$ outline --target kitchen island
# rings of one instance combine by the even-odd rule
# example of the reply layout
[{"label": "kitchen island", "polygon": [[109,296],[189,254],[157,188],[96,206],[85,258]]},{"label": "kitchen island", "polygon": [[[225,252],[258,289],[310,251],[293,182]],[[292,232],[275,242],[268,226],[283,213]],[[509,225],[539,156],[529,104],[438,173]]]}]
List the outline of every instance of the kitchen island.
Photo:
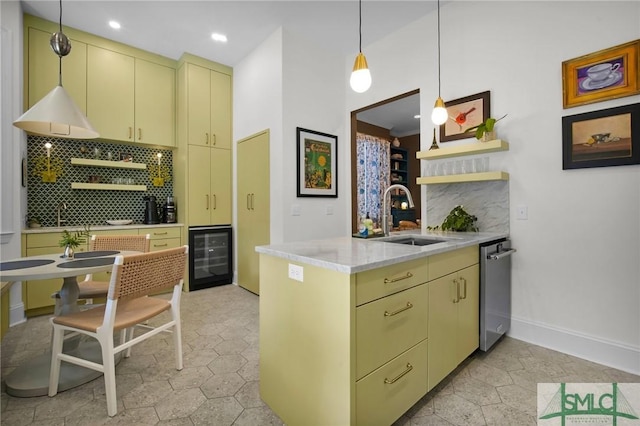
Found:
[{"label": "kitchen island", "polygon": [[[424,246],[412,246],[374,239],[339,238],[256,247],[260,255],[260,393],[263,400],[289,425],[323,424],[340,425],[390,425],[448,374],[478,347],[479,291],[478,244],[504,238],[508,234],[486,233],[422,233],[423,237],[433,237],[444,241]],[[397,236],[416,233],[407,230]]]}]

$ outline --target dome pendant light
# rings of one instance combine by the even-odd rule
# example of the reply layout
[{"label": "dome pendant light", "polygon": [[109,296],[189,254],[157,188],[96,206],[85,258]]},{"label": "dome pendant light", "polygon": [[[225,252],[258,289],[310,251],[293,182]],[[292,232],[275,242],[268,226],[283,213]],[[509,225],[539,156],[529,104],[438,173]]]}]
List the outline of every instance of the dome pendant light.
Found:
[{"label": "dome pendant light", "polygon": [[361,6],[362,0],[359,0],[359,53],[356,58],[350,80],[350,85],[353,90],[358,93],[366,92],[370,88],[372,80],[366,59],[362,51],[362,17]]},{"label": "dome pendant light", "polygon": [[437,0],[437,36],[438,68],[438,97],[435,103],[434,108],[431,115],[432,122],[436,125],[441,125],[445,123],[448,118],[448,114],[443,101],[440,94],[441,88],[441,76],[440,53],[440,0]]},{"label": "dome pendant light", "polygon": [[68,38],[62,31],[62,0],[60,0],[60,13],[59,32],[55,32],[50,39],[50,45],[59,58],[59,81],[57,86],[43,98],[16,120],[13,125],[30,133],[39,135],[75,139],[91,139],[99,137],[98,133],[62,86],[62,57],[69,54],[71,50],[71,45]]}]

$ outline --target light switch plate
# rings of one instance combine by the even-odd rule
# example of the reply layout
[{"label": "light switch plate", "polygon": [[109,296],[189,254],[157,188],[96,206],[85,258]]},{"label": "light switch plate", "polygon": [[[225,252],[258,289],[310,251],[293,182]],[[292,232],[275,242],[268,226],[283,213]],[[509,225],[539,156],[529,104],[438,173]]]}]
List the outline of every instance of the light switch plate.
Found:
[{"label": "light switch plate", "polygon": [[291,215],[294,216],[300,216],[301,214],[301,206],[297,204],[292,204],[291,209]]},{"label": "light switch plate", "polygon": [[331,205],[327,205],[326,208],[326,215],[333,215],[334,213],[333,206]]}]

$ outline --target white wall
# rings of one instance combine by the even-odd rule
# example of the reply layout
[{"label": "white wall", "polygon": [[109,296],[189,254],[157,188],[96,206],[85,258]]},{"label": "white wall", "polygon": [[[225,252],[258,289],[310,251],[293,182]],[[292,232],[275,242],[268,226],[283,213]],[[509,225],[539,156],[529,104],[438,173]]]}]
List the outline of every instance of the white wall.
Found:
[{"label": "white wall", "polygon": [[[341,138],[346,125],[342,121],[344,104],[343,71],[344,58],[340,55],[331,54],[308,43],[300,35],[284,31],[283,81],[284,113],[282,154],[282,185],[283,189],[282,200],[286,225],[283,230],[284,241],[295,241],[325,238],[348,235],[350,224],[341,213],[348,204],[346,195],[350,193],[349,176],[342,172],[349,157],[338,155],[338,198],[297,197],[296,166],[296,126],[338,136],[338,147],[350,146],[350,139]],[[293,205],[300,206],[300,216],[293,216],[291,211]],[[333,214],[327,214],[327,209],[332,209]]]},{"label": "white wall", "polygon": [[[26,210],[26,190],[21,187],[21,159],[26,157],[26,139],[21,131],[11,124],[22,112],[22,12],[18,1],[1,1],[0,6],[1,47],[0,72],[0,187],[0,246],[0,257],[4,259],[19,257],[21,253],[21,232],[24,214]],[[10,321],[11,325],[24,321],[24,308],[20,283],[15,283],[10,290]]]},{"label": "white wall", "polygon": [[[562,61],[640,38],[640,2],[448,2],[441,7],[442,96],[446,101],[490,89],[492,116],[510,114],[498,126],[499,136],[510,143],[510,151],[491,155],[492,167],[510,172],[511,238],[518,251],[513,259],[512,336],[639,374],[640,372],[640,165],[562,171],[561,116],[640,102],[640,95],[563,110],[561,68]],[[364,48],[373,76],[373,87],[362,96],[347,90],[345,121],[350,111],[415,88],[420,88],[422,115],[428,117],[437,93],[436,17],[434,13],[375,44]],[[529,220],[515,220],[514,208],[519,205],[528,205]],[[427,119],[422,119],[422,135],[431,135],[433,127]],[[344,81],[348,80],[353,58],[346,58]],[[424,137],[424,150],[432,138]]]}]

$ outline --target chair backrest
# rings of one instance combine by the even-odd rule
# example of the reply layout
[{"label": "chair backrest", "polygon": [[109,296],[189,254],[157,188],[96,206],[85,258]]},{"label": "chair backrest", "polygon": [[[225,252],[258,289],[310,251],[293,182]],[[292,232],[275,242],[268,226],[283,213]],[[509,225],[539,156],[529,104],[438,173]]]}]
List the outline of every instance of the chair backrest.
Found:
[{"label": "chair backrest", "polygon": [[93,234],[91,238],[89,246],[90,251],[112,250],[133,251],[138,251],[146,253],[150,251],[150,234],[142,235],[97,235]]},{"label": "chair backrest", "polygon": [[111,300],[136,298],[155,293],[161,290],[171,288],[180,283],[184,279],[188,249],[187,245],[181,247],[146,253],[123,256],[117,256],[114,265],[107,298]]}]

